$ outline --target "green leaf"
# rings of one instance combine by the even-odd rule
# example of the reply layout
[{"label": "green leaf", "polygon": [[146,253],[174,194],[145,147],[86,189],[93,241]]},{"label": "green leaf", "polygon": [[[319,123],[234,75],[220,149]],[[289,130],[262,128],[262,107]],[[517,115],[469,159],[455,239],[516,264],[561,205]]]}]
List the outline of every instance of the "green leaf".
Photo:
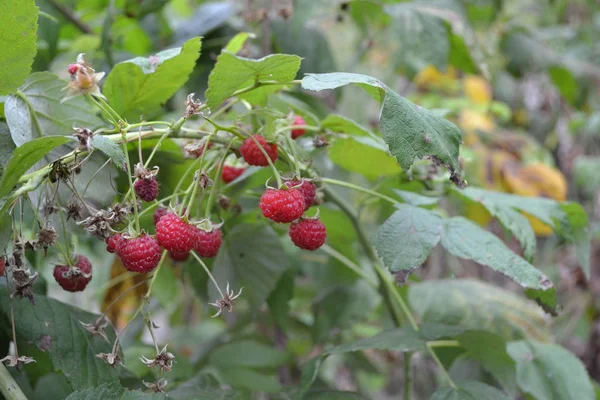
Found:
[{"label": "green leaf", "polygon": [[541,272],[528,262],[511,251],[499,238],[466,219],[461,217],[454,217],[445,221],[444,231],[441,242],[442,246],[455,256],[475,261],[502,273],[510,278],[527,290],[527,294],[535,299],[549,312],[555,312],[556,304],[556,292],[552,283],[545,274]]},{"label": "green leaf", "polygon": [[279,54],[273,54],[257,60],[239,57],[227,52],[223,52],[217,57],[217,62],[208,79],[208,88],[205,94],[208,106],[212,109],[216,109],[220,104],[232,95],[237,90],[251,86],[257,82],[262,81],[271,81],[283,83],[291,82],[295,77],[300,67],[301,58],[295,55]]},{"label": "green leaf", "polygon": [[[48,351],[55,370],[61,370],[73,388],[77,390],[117,381],[119,368],[112,367],[95,355],[102,353],[110,353],[115,336],[113,329],[109,326],[105,330],[108,336],[108,342],[98,335],[93,336],[82,326],[81,322],[93,324],[99,316],[39,294],[35,294],[35,306],[27,299],[17,299],[12,302],[14,309],[14,314],[18,316],[15,320],[17,336],[20,340],[32,343],[42,351]],[[1,302],[0,307],[6,319],[11,318],[10,302]],[[7,298],[8,294],[6,287],[1,287],[0,296]],[[10,323],[3,326],[9,331]]]},{"label": "green leaf", "polygon": [[228,368],[223,376],[225,381],[230,384],[233,388],[244,389],[256,392],[278,393],[281,389],[281,386],[278,379],[275,375],[267,375],[254,370],[235,367],[237,368]]},{"label": "green leaf", "polygon": [[302,400],[365,400],[366,398],[357,393],[341,391],[325,390],[321,390],[307,393]]},{"label": "green leaf", "polygon": [[402,171],[395,159],[388,154],[385,144],[370,137],[361,136],[361,137],[338,138],[331,144],[327,147],[329,158],[334,163],[349,171],[359,173],[366,177],[367,179],[374,180],[381,177],[387,177],[399,174]]},{"label": "green leaf", "polygon": [[255,34],[247,32],[239,32],[231,39],[223,49],[223,50],[232,54],[235,54],[241,50],[246,42],[250,38],[255,38],[256,36]]},{"label": "green leaf", "polygon": [[90,388],[83,390],[75,392],[68,396],[65,400],[93,400],[97,399],[110,400],[120,400],[125,390],[117,380],[116,382],[106,383],[100,385],[94,388]]},{"label": "green leaf", "polygon": [[507,349],[508,353],[517,364],[517,382],[521,390],[537,399],[591,400],[595,399],[594,391],[586,370],[581,361],[569,351],[558,345],[543,343],[531,340],[508,343]]},{"label": "green leaf", "polygon": [[121,147],[111,140],[104,136],[98,135],[94,135],[91,142],[92,147],[97,149],[101,151],[109,157],[118,168],[125,170],[127,164],[125,155]]},{"label": "green leaf", "polygon": [[271,293],[267,300],[274,322],[282,329],[286,331],[290,323],[290,308],[289,303],[294,295],[295,279],[296,271],[293,269],[288,269],[279,280],[275,289]]},{"label": "green leaf", "polygon": [[0,254],[3,254],[5,250],[8,243],[10,242],[13,231],[12,219],[9,213],[3,213],[0,217]]},{"label": "green leaf", "polygon": [[458,280],[452,279],[432,280],[410,285],[408,296],[411,306],[423,321],[451,325],[458,325],[470,329],[490,331],[505,339],[510,340],[516,338],[531,337],[541,340],[550,340],[550,335],[547,329],[547,321],[543,312],[536,304],[508,291],[487,283],[469,279]]},{"label": "green leaf", "polygon": [[556,66],[548,68],[548,73],[553,83],[556,85],[564,99],[572,105],[574,105],[578,97],[579,93],[579,86],[576,80],[572,74],[569,70],[563,67]]},{"label": "green leaf", "polygon": [[129,18],[136,19],[140,21],[146,15],[161,10],[170,0],[148,0],[144,1],[132,0],[127,0],[125,4],[125,14]]},{"label": "green leaf", "polygon": [[499,199],[491,192],[476,188],[470,187],[460,191],[457,190],[454,192],[460,195],[480,204],[488,210],[493,217],[497,218],[500,223],[509,231],[514,235],[521,245],[523,249],[525,257],[530,261],[533,257],[536,246],[536,241],[535,234],[527,218]]},{"label": "green leaf", "polygon": [[457,382],[457,388],[445,387],[440,388],[432,395],[431,400],[507,400],[511,399],[498,389],[481,382],[472,381]]},{"label": "green leaf", "polygon": [[445,166],[452,173],[450,178],[457,186],[462,187],[466,185],[459,173],[460,169],[458,159],[459,145],[462,139],[461,131],[454,125],[445,119],[414,104],[396,93],[379,80],[365,75],[346,73],[332,73],[328,74],[309,74],[301,81],[304,89],[317,91],[336,88],[350,84],[357,84],[366,89],[369,94],[375,98],[383,101],[383,105],[380,120],[380,126],[384,139],[390,150],[404,170],[408,170],[417,158],[429,157],[437,163]]},{"label": "green leaf", "polygon": [[36,72],[29,76],[23,85],[18,89],[17,93],[10,96],[6,102],[5,107],[6,118],[15,144],[20,146],[32,139],[48,135],[71,135],[74,127],[82,127],[93,130],[101,126],[103,122],[96,114],[94,109],[88,101],[80,97],[73,98],[61,104],[60,102],[66,93],[63,89],[67,86],[67,82],[60,79],[54,74],[47,72]]},{"label": "green leaf", "polygon": [[29,74],[36,52],[36,37],[38,10],[33,0],[0,0],[0,24],[1,28],[0,33],[0,75],[0,95],[7,94],[15,91],[25,80]]},{"label": "green leaf", "polygon": [[600,189],[600,175],[596,172],[600,170],[600,157],[594,156],[579,155],[574,161],[573,171],[575,184],[580,191],[590,198],[592,198],[598,189]]},{"label": "green leaf", "polygon": [[16,147],[12,139],[10,131],[7,124],[3,122],[0,122],[0,167],[5,168],[13,153]]},{"label": "green leaf", "polygon": [[217,381],[207,374],[200,374],[181,384],[175,389],[168,392],[168,397],[177,400],[217,400],[238,399],[232,391],[228,390],[224,390],[220,388]]},{"label": "green leaf", "polygon": [[437,205],[439,201],[439,198],[435,197],[424,196],[410,191],[406,191],[394,189],[394,191],[402,200],[408,204],[418,207],[424,207]]},{"label": "green leaf", "polygon": [[112,107],[124,118],[137,121],[142,116],[146,118],[155,115],[166,101],[170,99],[185,83],[193,70],[200,54],[201,44],[200,38],[196,37],[189,40],[180,48],[166,50],[149,57],[139,57],[117,64],[107,78],[103,91]]},{"label": "green leaf", "polygon": [[490,373],[503,387],[506,392],[514,398],[517,394],[516,381],[516,363],[511,359],[506,350],[506,341],[494,333],[482,331],[467,331],[456,338],[467,351],[466,357],[478,361],[482,367]]},{"label": "green leaf", "polygon": [[224,370],[231,367],[256,368],[275,368],[280,366],[286,362],[290,357],[284,352],[274,349],[272,345],[265,344],[251,340],[242,340],[240,341],[228,343],[212,351],[210,357],[210,363]]},{"label": "green leaf", "polygon": [[168,265],[163,265],[157,273],[158,275],[154,287],[154,291],[153,293],[158,301],[164,308],[168,309],[173,307],[174,303],[176,303],[180,297],[179,294],[180,292],[177,278],[174,273],[173,269]]},{"label": "green leaf", "polygon": [[54,148],[65,144],[73,140],[72,138],[63,136],[47,136],[32,140],[17,148],[14,152],[5,169],[0,182],[0,199],[7,195],[18,182],[21,177],[27,170],[33,166]]},{"label": "green leaf", "polygon": [[[262,305],[269,295],[275,288],[280,277],[290,266],[288,259],[275,232],[269,226],[251,225],[236,225],[227,236],[213,265],[213,274],[222,287],[228,281],[236,294],[240,287],[244,288],[243,294],[238,301],[248,300],[253,311]],[[212,300],[220,297],[211,284],[209,292]],[[269,247],[269,257],[265,257],[264,249]]]},{"label": "green leaf", "polygon": [[356,122],[350,119],[340,115],[334,114],[330,114],[325,119],[321,121],[321,128],[330,130],[334,132],[354,135],[361,136],[374,136],[371,132]]},{"label": "green leaf", "polygon": [[418,267],[423,263],[440,240],[443,229],[444,221],[437,213],[407,204],[398,204],[398,209],[379,229],[374,239],[374,245],[379,255],[383,260],[385,265],[393,272],[404,270],[410,270]]}]

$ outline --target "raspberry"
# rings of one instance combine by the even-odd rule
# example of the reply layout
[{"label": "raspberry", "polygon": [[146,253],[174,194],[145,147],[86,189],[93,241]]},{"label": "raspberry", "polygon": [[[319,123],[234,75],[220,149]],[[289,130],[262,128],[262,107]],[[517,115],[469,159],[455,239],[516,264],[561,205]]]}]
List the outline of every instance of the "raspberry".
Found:
[{"label": "raspberry", "polygon": [[151,236],[144,234],[135,238],[123,238],[119,244],[117,249],[117,253],[126,269],[132,272],[145,273],[152,271],[159,263],[161,256],[161,249],[156,239]]},{"label": "raspberry", "polygon": [[188,252],[193,249],[197,234],[197,228],[185,222],[175,213],[169,213],[160,219],[156,225],[156,236],[158,243],[168,251],[184,252]]},{"label": "raspberry", "polygon": [[[245,161],[250,165],[259,166],[265,166],[269,165],[268,160],[258,146],[254,139],[250,137],[245,139],[240,148],[240,152]],[[254,137],[263,148],[273,163],[278,157],[276,144],[267,143],[265,138],[261,135],[254,135]]]},{"label": "raspberry", "polygon": [[287,185],[295,188],[303,194],[305,202],[305,210],[311,207],[314,203],[315,196],[316,192],[316,186],[312,182],[304,180],[299,180],[295,179],[288,182]]},{"label": "raspberry", "polygon": [[299,221],[295,222],[290,225],[289,236],[294,244],[301,249],[313,251],[321,247],[325,242],[327,236],[325,227],[321,221],[317,219],[302,219]]},{"label": "raspberry", "polygon": [[0,257],[0,276],[4,276],[6,264],[5,258],[4,257]]},{"label": "raspberry", "polygon": [[79,70],[80,69],[80,65],[78,64],[69,64],[68,69],[69,74],[71,75],[75,75]]},{"label": "raspberry", "polygon": [[88,258],[79,254],[77,257],[77,261],[73,266],[63,265],[55,265],[53,273],[55,279],[64,290],[71,292],[76,292],[83,291],[92,278],[92,265]]},{"label": "raspberry", "polygon": [[197,235],[197,239],[194,248],[195,252],[201,257],[207,258],[211,258],[216,256],[222,243],[222,234],[220,229],[214,229],[210,232],[202,229],[198,229]]},{"label": "raspberry", "polygon": [[169,213],[169,210],[165,207],[158,207],[155,211],[153,215],[154,224],[156,225],[161,218]]},{"label": "raspberry", "polygon": [[134,189],[138,197],[144,201],[148,202],[152,201],[156,199],[159,191],[158,183],[155,177],[151,176],[153,177],[142,179],[138,179],[134,184]]},{"label": "raspberry", "polygon": [[223,168],[222,173],[222,179],[225,183],[229,183],[236,179],[244,173],[246,169],[244,168],[240,168],[232,166],[225,165]]},{"label": "raspberry", "polygon": [[175,251],[171,251],[168,253],[171,259],[176,262],[182,262],[187,260],[189,256],[190,253],[188,252],[181,252]]},{"label": "raspberry", "polygon": [[303,193],[296,189],[267,189],[261,197],[259,206],[264,216],[276,222],[285,223],[291,222],[301,217],[305,208],[305,203]]},{"label": "raspberry", "polygon": [[109,253],[115,253],[122,239],[122,235],[119,233],[106,237],[105,242],[107,246],[106,249]]},{"label": "raspberry", "polygon": [[[305,129],[301,128],[295,128],[297,129],[292,129],[291,132],[292,139],[296,139],[301,136],[305,134]],[[293,122],[293,125],[304,125],[306,124],[304,119],[300,116],[296,116]]]}]

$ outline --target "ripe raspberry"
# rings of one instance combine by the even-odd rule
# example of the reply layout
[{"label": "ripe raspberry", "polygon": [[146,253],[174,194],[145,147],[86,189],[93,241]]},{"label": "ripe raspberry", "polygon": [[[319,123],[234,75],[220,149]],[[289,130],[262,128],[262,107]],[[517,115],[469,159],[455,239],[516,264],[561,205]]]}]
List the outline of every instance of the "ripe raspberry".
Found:
[{"label": "ripe raspberry", "polygon": [[176,262],[182,262],[187,260],[190,254],[190,252],[183,252],[171,251],[168,253],[171,259]]},{"label": "ripe raspberry", "polygon": [[79,70],[80,69],[80,65],[78,64],[69,64],[68,69],[69,74],[71,75],[75,75]]},{"label": "ripe raspberry", "polygon": [[77,261],[73,266],[63,265],[55,265],[53,273],[55,279],[64,290],[71,292],[76,292],[83,291],[92,278],[92,265],[88,258],[79,254],[77,257]]},{"label": "ripe raspberry", "polygon": [[105,242],[107,246],[106,249],[109,253],[115,253],[122,239],[122,235],[119,233],[106,237]]},{"label": "ripe raspberry", "polygon": [[5,258],[4,257],[0,257],[0,277],[3,276],[4,276],[6,264]]},{"label": "ripe raspberry", "polygon": [[316,192],[316,186],[312,182],[304,180],[299,180],[295,179],[288,182],[287,183],[288,186],[293,187],[300,191],[303,194],[305,202],[305,210],[309,209],[314,203]]},{"label": "ripe raspberry", "polygon": [[232,166],[225,165],[223,168],[222,173],[222,179],[225,183],[229,183],[236,179],[244,173],[246,169],[244,168],[240,168]]},{"label": "ripe raspberry", "polygon": [[148,202],[152,201],[156,199],[159,191],[158,183],[155,177],[153,176],[148,178],[142,179],[138,179],[134,184],[134,189],[138,197],[144,201]]},{"label": "ripe raspberry", "polygon": [[299,221],[295,222],[290,225],[289,236],[294,244],[301,249],[313,251],[321,247],[325,242],[327,236],[325,227],[319,219],[300,219]]},{"label": "ripe raspberry", "polygon": [[188,252],[193,249],[197,234],[197,228],[185,222],[175,213],[169,213],[161,218],[156,225],[156,235],[158,243],[167,250],[181,252]]},{"label": "ripe raspberry", "polygon": [[161,218],[169,213],[169,210],[165,207],[158,207],[155,211],[153,215],[154,224],[156,225]]},{"label": "ripe raspberry", "polygon": [[[259,166],[265,166],[269,165],[268,160],[253,139],[249,137],[245,139],[240,148],[240,152],[245,161],[250,165]],[[267,143],[265,138],[261,135],[254,135],[254,137],[260,144],[273,162],[277,159],[278,156],[276,144]]]},{"label": "ripe raspberry", "polygon": [[202,229],[198,229],[197,235],[197,239],[194,248],[195,252],[201,257],[207,258],[211,258],[216,256],[222,243],[222,234],[220,229],[214,229],[209,232]]},{"label": "ripe raspberry", "polygon": [[[305,129],[301,128],[296,128],[298,129],[292,129],[291,132],[292,139],[296,139],[301,136],[305,134]],[[300,116],[296,116],[293,122],[293,125],[305,125],[306,123],[304,119]]]},{"label": "ripe raspberry", "polygon": [[260,199],[259,206],[264,216],[276,222],[285,223],[291,222],[301,217],[305,208],[305,203],[303,193],[296,189],[267,189]]},{"label": "ripe raspberry", "polygon": [[117,253],[126,269],[132,272],[145,273],[152,271],[159,263],[161,256],[161,248],[157,241],[153,237],[143,233],[141,236],[134,238],[123,238],[117,249]]}]

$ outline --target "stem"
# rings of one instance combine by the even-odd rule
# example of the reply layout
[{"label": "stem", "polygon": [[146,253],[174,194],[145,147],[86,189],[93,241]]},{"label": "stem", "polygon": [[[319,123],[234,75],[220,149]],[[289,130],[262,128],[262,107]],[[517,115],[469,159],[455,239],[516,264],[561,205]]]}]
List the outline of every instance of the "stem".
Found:
[{"label": "stem", "polygon": [[382,194],[378,192],[355,185],[351,183],[346,182],[330,178],[322,177],[321,180],[322,182],[331,184],[352,189],[358,191],[369,194],[395,204],[401,204],[401,202],[388,196]]},{"label": "stem", "polygon": [[215,279],[206,265],[197,254],[193,251],[191,252],[190,252],[194,258],[198,261],[208,275],[211,280],[220,294],[221,298],[225,297],[218,284]]},{"label": "stem", "polygon": [[285,140],[292,154],[294,167],[295,168],[295,172],[298,179],[301,179],[301,176],[299,163],[295,148],[291,138],[289,134],[284,134]]},{"label": "stem", "polygon": [[135,222],[136,226],[136,232],[138,233],[141,231],[137,206],[137,201],[135,192],[133,189],[133,184],[131,166],[126,140],[126,136],[124,131],[122,135],[123,137],[123,150],[126,156],[127,172],[129,183],[129,192],[132,199],[132,203],[134,211]]},{"label": "stem", "polygon": [[65,244],[66,252],[67,259],[66,259],[68,266],[72,266],[71,256],[71,252],[69,250],[69,242],[67,230],[66,220],[65,220],[61,205],[57,197],[58,210],[60,217],[61,223],[63,228],[63,232]]},{"label": "stem", "polygon": [[410,400],[412,396],[412,369],[411,364],[412,352],[404,352],[403,357],[404,355],[404,389],[403,400]]},{"label": "stem", "polygon": [[449,375],[446,369],[442,363],[437,355],[429,345],[427,347],[428,351],[438,366],[440,370],[444,376],[445,379],[448,383],[453,389],[457,389],[457,386]]},{"label": "stem", "polygon": [[274,164],[264,148],[260,143],[253,135],[248,136],[253,140],[267,161],[272,170],[277,182],[278,188],[282,188],[282,179],[279,173],[275,167]]},{"label": "stem", "polygon": [[148,289],[145,295],[146,300],[150,297],[152,289],[157,277],[167,255],[167,251],[163,249],[162,253],[161,258],[157,267],[154,272],[154,274],[152,278],[148,287]]},{"label": "stem", "polygon": [[[195,181],[192,182],[193,188],[185,214],[188,215],[191,211],[193,203],[195,200],[198,188],[200,185],[201,176],[202,172],[202,164],[204,160],[205,156],[208,151],[209,144],[213,136],[211,134],[207,139],[207,140],[204,144],[204,149],[200,158],[200,163],[198,171],[198,175]],[[184,202],[180,211],[182,214],[185,202]]]},{"label": "stem", "polygon": [[271,81],[263,81],[257,82],[251,86],[241,89],[233,93],[230,97],[236,97],[242,94],[249,92],[262,86],[280,85],[283,86],[293,84],[301,84],[302,80],[292,80],[294,81],[286,82],[286,83]]},{"label": "stem", "polygon": [[27,400],[27,398],[10,373],[4,365],[5,364],[0,363],[0,391],[6,400]]},{"label": "stem", "polygon": [[214,199],[214,195],[219,185],[219,180],[221,176],[225,161],[227,157],[230,146],[226,148],[224,153],[219,163],[213,184],[211,188],[207,202],[205,214],[205,219],[210,219],[210,214],[212,203]]},{"label": "stem", "polygon": [[461,345],[459,341],[457,340],[434,340],[436,341],[431,341],[427,342],[427,346],[431,348],[440,347],[460,347]]},{"label": "stem", "polygon": [[378,286],[378,282],[368,275],[361,268],[346,257],[330,246],[325,243],[320,249],[329,255],[335,258],[348,268],[367,281],[372,287],[377,288]]},{"label": "stem", "polygon": [[296,129],[302,129],[308,131],[320,131],[321,127],[317,126],[303,125],[289,125],[284,127],[283,127],[278,130],[275,131],[274,135],[277,135],[287,131],[290,131]]}]

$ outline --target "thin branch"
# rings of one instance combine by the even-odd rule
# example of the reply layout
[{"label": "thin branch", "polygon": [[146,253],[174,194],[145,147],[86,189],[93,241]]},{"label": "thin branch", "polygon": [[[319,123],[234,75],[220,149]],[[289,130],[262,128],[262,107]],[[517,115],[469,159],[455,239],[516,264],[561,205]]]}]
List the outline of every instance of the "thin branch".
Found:
[{"label": "thin branch", "polygon": [[74,12],[74,11],[64,5],[59,3],[55,0],[48,0],[49,3],[60,13],[67,19],[77,27],[81,32],[88,34],[92,34],[93,30],[87,24],[80,20],[78,16]]}]

